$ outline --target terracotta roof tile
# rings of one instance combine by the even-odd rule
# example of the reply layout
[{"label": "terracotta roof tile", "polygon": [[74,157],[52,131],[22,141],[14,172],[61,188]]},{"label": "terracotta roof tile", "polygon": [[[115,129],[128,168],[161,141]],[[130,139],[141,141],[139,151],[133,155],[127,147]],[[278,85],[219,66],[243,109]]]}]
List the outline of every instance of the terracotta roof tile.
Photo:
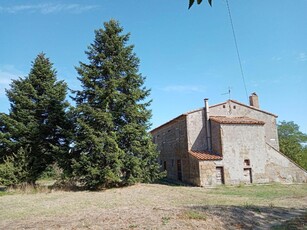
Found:
[{"label": "terracotta roof tile", "polygon": [[210,119],[218,123],[223,124],[245,124],[260,125],[264,125],[265,123],[265,122],[251,118],[247,117],[235,117],[217,116],[210,116]]},{"label": "terracotta roof tile", "polygon": [[216,153],[214,153],[207,151],[194,151],[190,150],[189,153],[191,155],[199,160],[222,160],[222,156]]}]

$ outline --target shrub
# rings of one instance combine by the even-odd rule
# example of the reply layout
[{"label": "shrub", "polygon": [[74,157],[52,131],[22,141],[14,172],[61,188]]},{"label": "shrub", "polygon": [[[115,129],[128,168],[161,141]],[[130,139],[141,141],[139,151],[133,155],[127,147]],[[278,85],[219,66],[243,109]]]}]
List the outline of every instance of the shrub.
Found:
[{"label": "shrub", "polygon": [[17,185],[24,182],[28,182],[31,181],[29,177],[29,170],[28,166],[27,157],[28,152],[26,149],[20,148],[17,152],[10,156],[6,157],[3,164],[0,164],[0,184],[7,186]]}]

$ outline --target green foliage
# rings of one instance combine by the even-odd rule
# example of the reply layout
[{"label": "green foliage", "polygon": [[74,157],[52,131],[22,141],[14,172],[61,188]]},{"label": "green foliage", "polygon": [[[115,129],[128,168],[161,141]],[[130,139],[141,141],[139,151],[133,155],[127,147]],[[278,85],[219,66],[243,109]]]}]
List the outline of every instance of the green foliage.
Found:
[{"label": "green foliage", "polygon": [[[192,7],[195,1],[196,0],[189,0],[189,9]],[[197,4],[201,4],[202,2],[202,0],[197,0]],[[212,0],[208,0],[209,5],[212,6]]]},{"label": "green foliage", "polygon": [[164,216],[160,219],[162,219],[162,225],[164,225],[168,224],[171,218],[167,216]]},{"label": "green foliage", "polygon": [[68,104],[65,100],[67,89],[67,85],[62,81],[57,81],[56,76],[56,71],[52,68],[53,64],[46,58],[44,54],[39,54],[35,60],[28,76],[12,81],[10,89],[6,91],[11,106],[9,115],[3,114],[0,115],[0,157],[3,163],[6,157],[10,157],[21,148],[28,150],[26,160],[29,168],[28,175],[25,182],[34,183],[50,164],[61,158],[68,152],[70,123],[66,116],[66,111]]},{"label": "green foliage", "polygon": [[[76,108],[68,108],[69,104],[65,101],[67,86],[63,81],[57,81],[53,65],[44,54],[39,54],[35,60],[29,75],[13,81],[7,95],[11,105],[10,114],[0,114],[0,162],[1,182],[6,185],[18,184],[23,182],[34,184],[37,179],[56,175],[51,166],[57,164],[63,171],[64,179],[75,179],[83,185],[91,189],[132,184],[139,182],[150,182],[160,177],[156,148],[148,132],[151,112],[148,108],[150,101],[146,101],[150,91],[143,86],[145,79],[138,71],[139,60],[133,52],[133,45],[127,45],[129,34],[122,34],[123,30],[116,21],[112,20],[104,25],[104,29],[95,30],[95,42],[91,44],[86,52],[90,64],[81,63],[77,69],[83,90],[76,91]],[[71,152],[69,146],[73,146]]]},{"label": "green foliage", "polygon": [[302,144],[307,142],[307,134],[302,133],[299,129],[299,126],[292,121],[290,122],[283,121],[278,124],[278,131],[279,139],[280,151],[298,164],[307,170],[307,147],[302,145]]},{"label": "green foliage", "polygon": [[30,175],[30,171],[29,164],[27,160],[29,151],[27,149],[20,148],[17,152],[17,153],[6,157],[4,161],[4,163],[0,164],[0,184],[6,186],[18,185],[19,184],[31,180]]},{"label": "green foliage", "polygon": [[47,166],[47,167],[43,173],[41,175],[39,179],[40,180],[54,180],[61,179],[63,172],[63,170],[59,167],[57,163],[54,163],[54,164]]},{"label": "green foliage", "polygon": [[144,102],[150,92],[143,86],[145,78],[138,72],[139,60],[133,52],[133,45],[127,45],[129,34],[122,34],[123,29],[116,20],[112,20],[104,24],[104,28],[95,31],[95,39],[86,52],[90,64],[81,63],[77,69],[83,90],[76,91],[76,107],[75,111],[76,121],[76,136],[74,144],[72,174],[88,187],[93,189],[102,186],[106,187],[119,185],[132,184],[138,182],[149,182],[159,177],[159,167],[156,161],[157,153],[150,136],[147,132],[151,115],[151,111],[147,109],[151,102]]}]

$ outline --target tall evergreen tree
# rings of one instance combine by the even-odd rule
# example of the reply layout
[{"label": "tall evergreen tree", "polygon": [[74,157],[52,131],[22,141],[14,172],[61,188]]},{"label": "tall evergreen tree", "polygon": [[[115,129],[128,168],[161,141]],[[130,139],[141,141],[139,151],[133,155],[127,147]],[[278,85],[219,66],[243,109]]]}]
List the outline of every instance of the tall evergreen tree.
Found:
[{"label": "tall evergreen tree", "polygon": [[65,99],[67,91],[67,85],[62,81],[57,81],[56,72],[53,68],[53,64],[45,56],[42,52],[36,58],[28,76],[12,81],[10,89],[6,91],[10,104],[10,111],[8,115],[2,114],[0,119],[1,121],[0,127],[2,143],[0,146],[2,157],[16,153],[21,149],[27,149],[27,153],[26,164],[28,168],[28,175],[25,180],[29,183],[34,183],[44,170],[58,158],[61,158],[64,153],[68,152],[69,142],[68,133],[70,124],[66,116],[66,111],[68,103]]},{"label": "tall evergreen tree", "polygon": [[143,86],[145,78],[138,72],[139,60],[133,52],[133,45],[127,45],[130,34],[122,34],[123,29],[116,20],[104,23],[104,28],[95,31],[95,39],[86,52],[90,64],[81,63],[77,69],[82,86],[82,90],[78,91],[76,97],[77,128],[75,144],[74,161],[74,174],[88,186],[94,188],[101,186],[110,186],[128,184],[143,181],[151,181],[159,177],[159,167],[156,161],[157,153],[148,132],[151,111],[147,109],[151,102],[145,102],[150,92]]}]

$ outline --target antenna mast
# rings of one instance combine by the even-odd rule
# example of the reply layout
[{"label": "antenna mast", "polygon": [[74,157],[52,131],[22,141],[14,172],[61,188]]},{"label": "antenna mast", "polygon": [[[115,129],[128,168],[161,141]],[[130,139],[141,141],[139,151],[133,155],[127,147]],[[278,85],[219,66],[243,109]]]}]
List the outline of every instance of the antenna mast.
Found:
[{"label": "antenna mast", "polygon": [[222,95],[227,95],[227,93],[230,101],[231,97],[231,87],[228,87],[228,92],[221,94]]}]

